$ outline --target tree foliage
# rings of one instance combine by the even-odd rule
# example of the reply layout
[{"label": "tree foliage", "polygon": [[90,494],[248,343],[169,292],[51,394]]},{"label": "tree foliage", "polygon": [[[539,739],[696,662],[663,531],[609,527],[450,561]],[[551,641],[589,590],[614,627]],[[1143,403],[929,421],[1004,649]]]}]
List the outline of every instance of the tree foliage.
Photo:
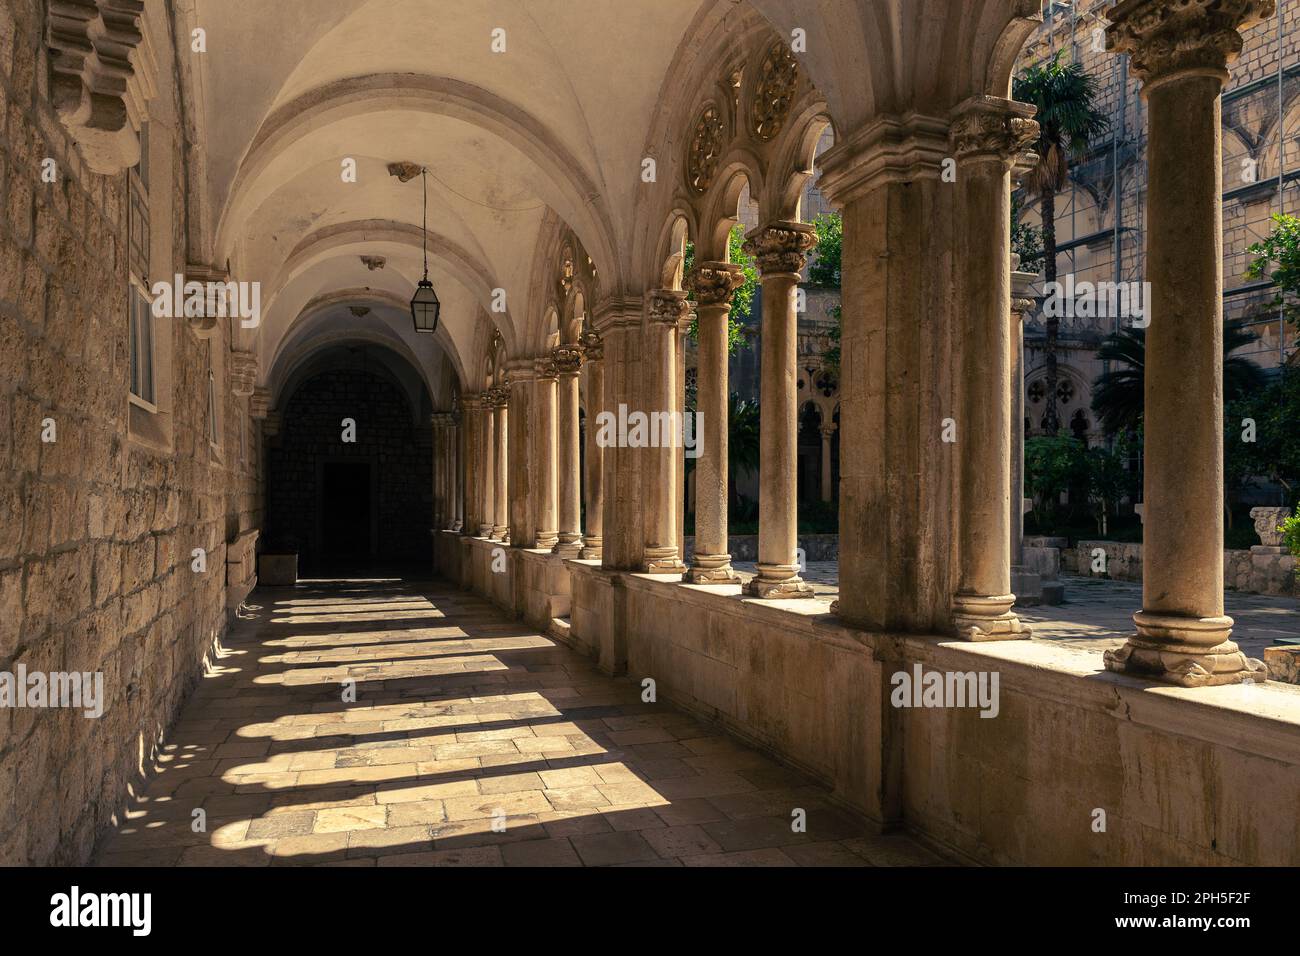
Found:
[{"label": "tree foliage", "polygon": [[[733,293],[731,301],[731,311],[728,318],[728,351],[733,354],[744,341],[744,327],[752,323],[753,302],[760,278],[755,261],[743,250],[744,232],[741,224],[736,224],[728,235],[729,262],[741,266],[745,280]],[[693,268],[695,253],[694,244],[687,241],[682,274],[687,274]],[[688,329],[688,335],[692,341],[698,341],[697,319],[693,319]],[[693,292],[687,296],[693,301]]]},{"label": "tree foliage", "polygon": [[1274,282],[1279,292],[1271,305],[1281,309],[1288,320],[1294,325],[1300,325],[1300,314],[1296,311],[1300,300],[1300,217],[1284,214],[1273,214],[1273,228],[1264,239],[1248,246],[1247,252],[1256,257],[1249,264],[1244,277],[1256,280],[1267,279]]},{"label": "tree foliage", "polygon": [[[1138,428],[1142,422],[1144,403],[1145,357],[1145,329],[1127,328],[1112,334],[1105,339],[1095,355],[1112,366],[1094,380],[1091,406],[1106,434],[1114,434]],[[1249,358],[1230,353],[1256,340],[1256,335],[1235,324],[1227,323],[1223,329],[1223,386],[1225,403],[1263,388],[1265,378],[1263,370]]]}]

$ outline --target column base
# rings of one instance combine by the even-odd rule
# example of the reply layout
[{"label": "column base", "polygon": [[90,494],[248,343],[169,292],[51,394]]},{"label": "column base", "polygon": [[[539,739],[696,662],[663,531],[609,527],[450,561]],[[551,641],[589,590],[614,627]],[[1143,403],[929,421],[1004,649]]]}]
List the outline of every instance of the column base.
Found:
[{"label": "column base", "polygon": [[814,596],[813,588],[798,576],[798,568],[794,565],[781,566],[767,565],[759,563],[756,575],[745,585],[744,591],[746,595],[763,599],[777,600],[809,598]]},{"label": "column base", "polygon": [[478,532],[478,537],[489,539],[492,537],[492,526],[487,524],[479,525]]},{"label": "column base", "polygon": [[558,542],[558,534],[555,532],[545,532],[539,531],[536,535],[535,543],[534,547],[538,549],[549,550],[555,547]]},{"label": "column base", "polygon": [[578,558],[583,551],[584,543],[580,536],[561,534],[558,541],[552,550],[553,554],[565,558]]},{"label": "column base", "polygon": [[954,624],[959,639],[976,642],[1027,639],[1031,636],[1031,628],[1020,620],[1010,609],[1015,602],[1015,594],[986,596],[970,594],[959,594],[954,598],[953,607]]},{"label": "column base", "polygon": [[580,558],[584,560],[602,560],[602,554],[603,540],[601,536],[589,536],[584,539],[584,545],[580,554]]},{"label": "column base", "polygon": [[692,564],[683,577],[683,582],[695,584],[732,584],[742,582],[740,577],[730,565],[731,554],[716,555],[700,554],[697,550]]},{"label": "column base", "polygon": [[506,526],[493,526],[491,530],[491,538],[504,542],[507,540],[507,532],[508,530]]},{"label": "column base", "polygon": [[642,566],[643,573],[675,573],[680,574],[686,570],[686,565],[680,560],[676,547],[646,547],[645,556]]},{"label": "column base", "polygon": [[1156,680],[1185,687],[1198,687],[1267,681],[1267,669],[1263,662],[1247,656],[1229,639],[1233,622],[1228,616],[1194,617],[1139,611],[1133,615],[1138,630],[1121,648],[1105,652],[1103,658],[1107,670]]}]

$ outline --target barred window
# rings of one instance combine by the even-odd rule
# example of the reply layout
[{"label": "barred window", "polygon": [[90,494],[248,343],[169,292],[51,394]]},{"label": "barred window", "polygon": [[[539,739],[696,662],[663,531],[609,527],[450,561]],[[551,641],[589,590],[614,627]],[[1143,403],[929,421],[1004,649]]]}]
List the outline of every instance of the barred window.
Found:
[{"label": "barred window", "polygon": [[141,159],[139,164],[127,172],[127,216],[129,281],[128,300],[128,334],[131,394],[147,403],[154,404],[154,366],[153,317],[146,292],[150,249],[150,233],[148,199],[148,142],[147,125],[141,129]]},{"label": "barred window", "polygon": [[150,404],[155,404],[153,357],[153,317],[151,313],[151,304],[138,282],[131,282],[129,288],[129,327],[130,385],[131,394]]}]

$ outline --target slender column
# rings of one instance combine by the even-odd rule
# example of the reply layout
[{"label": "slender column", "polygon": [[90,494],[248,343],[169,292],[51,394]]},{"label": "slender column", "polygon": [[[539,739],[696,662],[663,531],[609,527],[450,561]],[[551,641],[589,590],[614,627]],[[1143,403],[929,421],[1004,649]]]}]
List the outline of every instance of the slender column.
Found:
[{"label": "slender column", "polygon": [[591,560],[601,560],[603,535],[604,482],[603,469],[604,448],[597,438],[599,431],[599,416],[604,407],[604,355],[602,338],[594,330],[590,330],[583,336],[584,362],[587,378],[586,457],[585,463],[586,525],[581,558]]},{"label": "slender column", "polygon": [[560,345],[553,350],[552,359],[557,370],[557,426],[556,435],[557,457],[558,540],[553,550],[555,554],[568,558],[578,558],[583,548],[581,529],[581,484],[580,479],[581,461],[579,427],[579,376],[584,352],[580,345]]},{"label": "slender column", "polygon": [[462,414],[458,406],[453,411],[451,450],[449,465],[451,476],[452,500],[452,522],[448,529],[459,532],[464,529],[464,474],[462,464],[464,460],[464,429],[461,424]]},{"label": "slender column", "polygon": [[967,306],[960,313],[958,405],[953,416],[958,460],[959,549],[953,615],[957,635],[971,641],[1028,638],[1029,630],[1011,609],[1016,599],[1010,588],[1011,407],[1010,268],[1010,172],[1013,163],[1038,134],[1032,107],[996,97],[976,96],[959,105],[953,114],[952,143],[958,161],[957,178],[959,198],[957,277],[960,300]]},{"label": "slender column", "polygon": [[535,403],[533,440],[538,482],[535,519],[534,547],[551,550],[558,542],[556,436],[557,404],[557,367],[549,356],[537,361],[534,394]]},{"label": "slender column", "polygon": [[535,374],[535,359],[511,360],[507,365],[510,409],[508,420],[508,445],[507,458],[510,469],[507,480],[508,501],[509,541],[515,547],[534,548],[534,528],[532,504],[533,472],[535,466],[533,441],[532,404]]},{"label": "slender column", "polygon": [[482,506],[480,441],[482,428],[482,393],[469,393],[464,396],[462,405],[465,411],[464,427],[463,490],[462,498],[464,511],[463,533],[472,536],[478,532],[481,522],[481,510]]},{"label": "slender column", "polygon": [[508,543],[508,510],[507,506],[508,474],[508,454],[507,449],[509,388],[505,384],[492,389],[494,402],[493,408],[495,449],[494,499],[492,537]]},{"label": "slender column", "polygon": [[1037,277],[1031,273],[1019,271],[1019,255],[1012,254],[1011,259],[1012,296],[1010,314],[1011,354],[1012,372],[1010,428],[1012,441],[1010,510],[1011,532],[1011,560],[1013,569],[1023,568],[1024,552],[1024,396],[1025,392],[1023,322],[1025,316],[1033,307],[1033,300],[1029,296],[1029,287]]},{"label": "slender column", "polygon": [[[678,322],[674,345],[675,359],[673,397],[673,409],[675,421],[679,423],[681,442],[673,449],[674,471],[674,505],[673,509],[676,525],[674,539],[680,555],[684,560],[685,548],[686,477],[685,472],[685,382],[687,337],[691,321],[695,314],[688,309]],[[697,435],[691,438],[697,442]]]},{"label": "slender column", "polygon": [[761,598],[780,599],[812,597],[813,591],[799,576],[795,553],[798,546],[797,533],[797,324],[796,295],[800,271],[818,238],[812,226],[799,222],[779,221],[758,228],[747,236],[743,249],[756,259],[761,273],[762,293],[760,397],[760,468],[758,568],[746,588],[748,594]]},{"label": "slender column", "polygon": [[833,458],[832,453],[833,447],[832,442],[836,427],[833,422],[821,426],[820,431],[822,442],[821,489],[821,501],[830,502],[833,497],[833,489],[832,472]]},{"label": "slender column", "polygon": [[646,511],[646,543],[642,570],[651,573],[680,573],[685,570],[677,546],[677,521],[675,503],[676,470],[675,459],[679,446],[676,426],[681,420],[675,418],[674,384],[676,376],[676,338],[678,325],[690,310],[685,291],[657,290],[650,297],[647,330],[646,401],[645,414],[647,418],[646,455],[647,466],[643,489]]},{"label": "slender column", "polygon": [[441,413],[434,412],[430,417],[430,426],[432,438],[432,457],[433,531],[443,528],[446,510],[445,477],[443,466],[445,455],[445,445],[446,435]]},{"label": "slender column", "polygon": [[1230,639],[1233,621],[1223,613],[1223,491],[1221,161],[1220,93],[1228,77],[1227,65],[1242,49],[1240,30],[1273,13],[1273,0],[1126,0],[1109,10],[1108,47],[1127,54],[1149,106],[1147,225],[1148,299],[1144,421],[1143,608],[1133,616],[1138,630],[1121,649],[1105,654],[1106,667],[1185,686],[1205,686],[1267,679],[1262,662],[1246,657]]},{"label": "slender column", "polygon": [[496,499],[495,494],[495,457],[496,445],[494,423],[495,394],[490,389],[482,393],[479,417],[481,430],[480,434],[481,438],[479,451],[480,467],[480,482],[479,486],[480,510],[478,531],[479,537],[490,538],[495,524],[494,515]]},{"label": "slender column", "polygon": [[694,293],[697,318],[697,384],[696,409],[700,416],[699,453],[695,466],[695,545],[691,566],[683,578],[690,583],[706,584],[739,582],[739,577],[732,568],[728,544],[728,394],[728,323],[732,294],[745,280],[741,266],[723,262],[698,262],[686,279],[687,288]]}]

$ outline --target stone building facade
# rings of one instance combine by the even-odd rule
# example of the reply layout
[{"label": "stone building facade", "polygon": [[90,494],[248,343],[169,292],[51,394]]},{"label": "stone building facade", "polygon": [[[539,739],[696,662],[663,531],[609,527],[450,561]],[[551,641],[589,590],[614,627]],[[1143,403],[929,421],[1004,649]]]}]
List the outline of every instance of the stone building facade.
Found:
[{"label": "stone building facade", "polygon": [[[1222,234],[1225,320],[1242,322],[1258,339],[1237,351],[1268,370],[1295,359],[1296,329],[1280,323],[1271,284],[1244,277],[1251,258],[1246,247],[1269,234],[1272,214],[1300,211],[1299,156],[1296,144],[1300,116],[1300,4],[1282,2],[1275,14],[1242,32],[1242,50],[1222,94]],[[1047,4],[1044,22],[1023,49],[1016,70],[1044,62],[1059,53],[1066,62],[1078,61],[1097,84],[1097,108],[1109,119],[1109,130],[1081,159],[1073,161],[1069,185],[1055,197],[1059,276],[1073,275],[1077,282],[1142,282],[1146,276],[1147,107],[1127,59],[1105,50],[1104,33],[1109,3],[1104,0],[1071,0]],[[1117,317],[1063,317],[1059,345],[1058,414],[1063,427],[1095,444],[1104,437],[1091,406],[1093,383],[1105,369],[1094,353],[1105,337],[1119,327]],[[1045,339],[1041,310],[1025,321],[1027,434],[1041,434],[1044,409]],[[1023,196],[1020,222],[1039,226],[1038,199]]]}]

